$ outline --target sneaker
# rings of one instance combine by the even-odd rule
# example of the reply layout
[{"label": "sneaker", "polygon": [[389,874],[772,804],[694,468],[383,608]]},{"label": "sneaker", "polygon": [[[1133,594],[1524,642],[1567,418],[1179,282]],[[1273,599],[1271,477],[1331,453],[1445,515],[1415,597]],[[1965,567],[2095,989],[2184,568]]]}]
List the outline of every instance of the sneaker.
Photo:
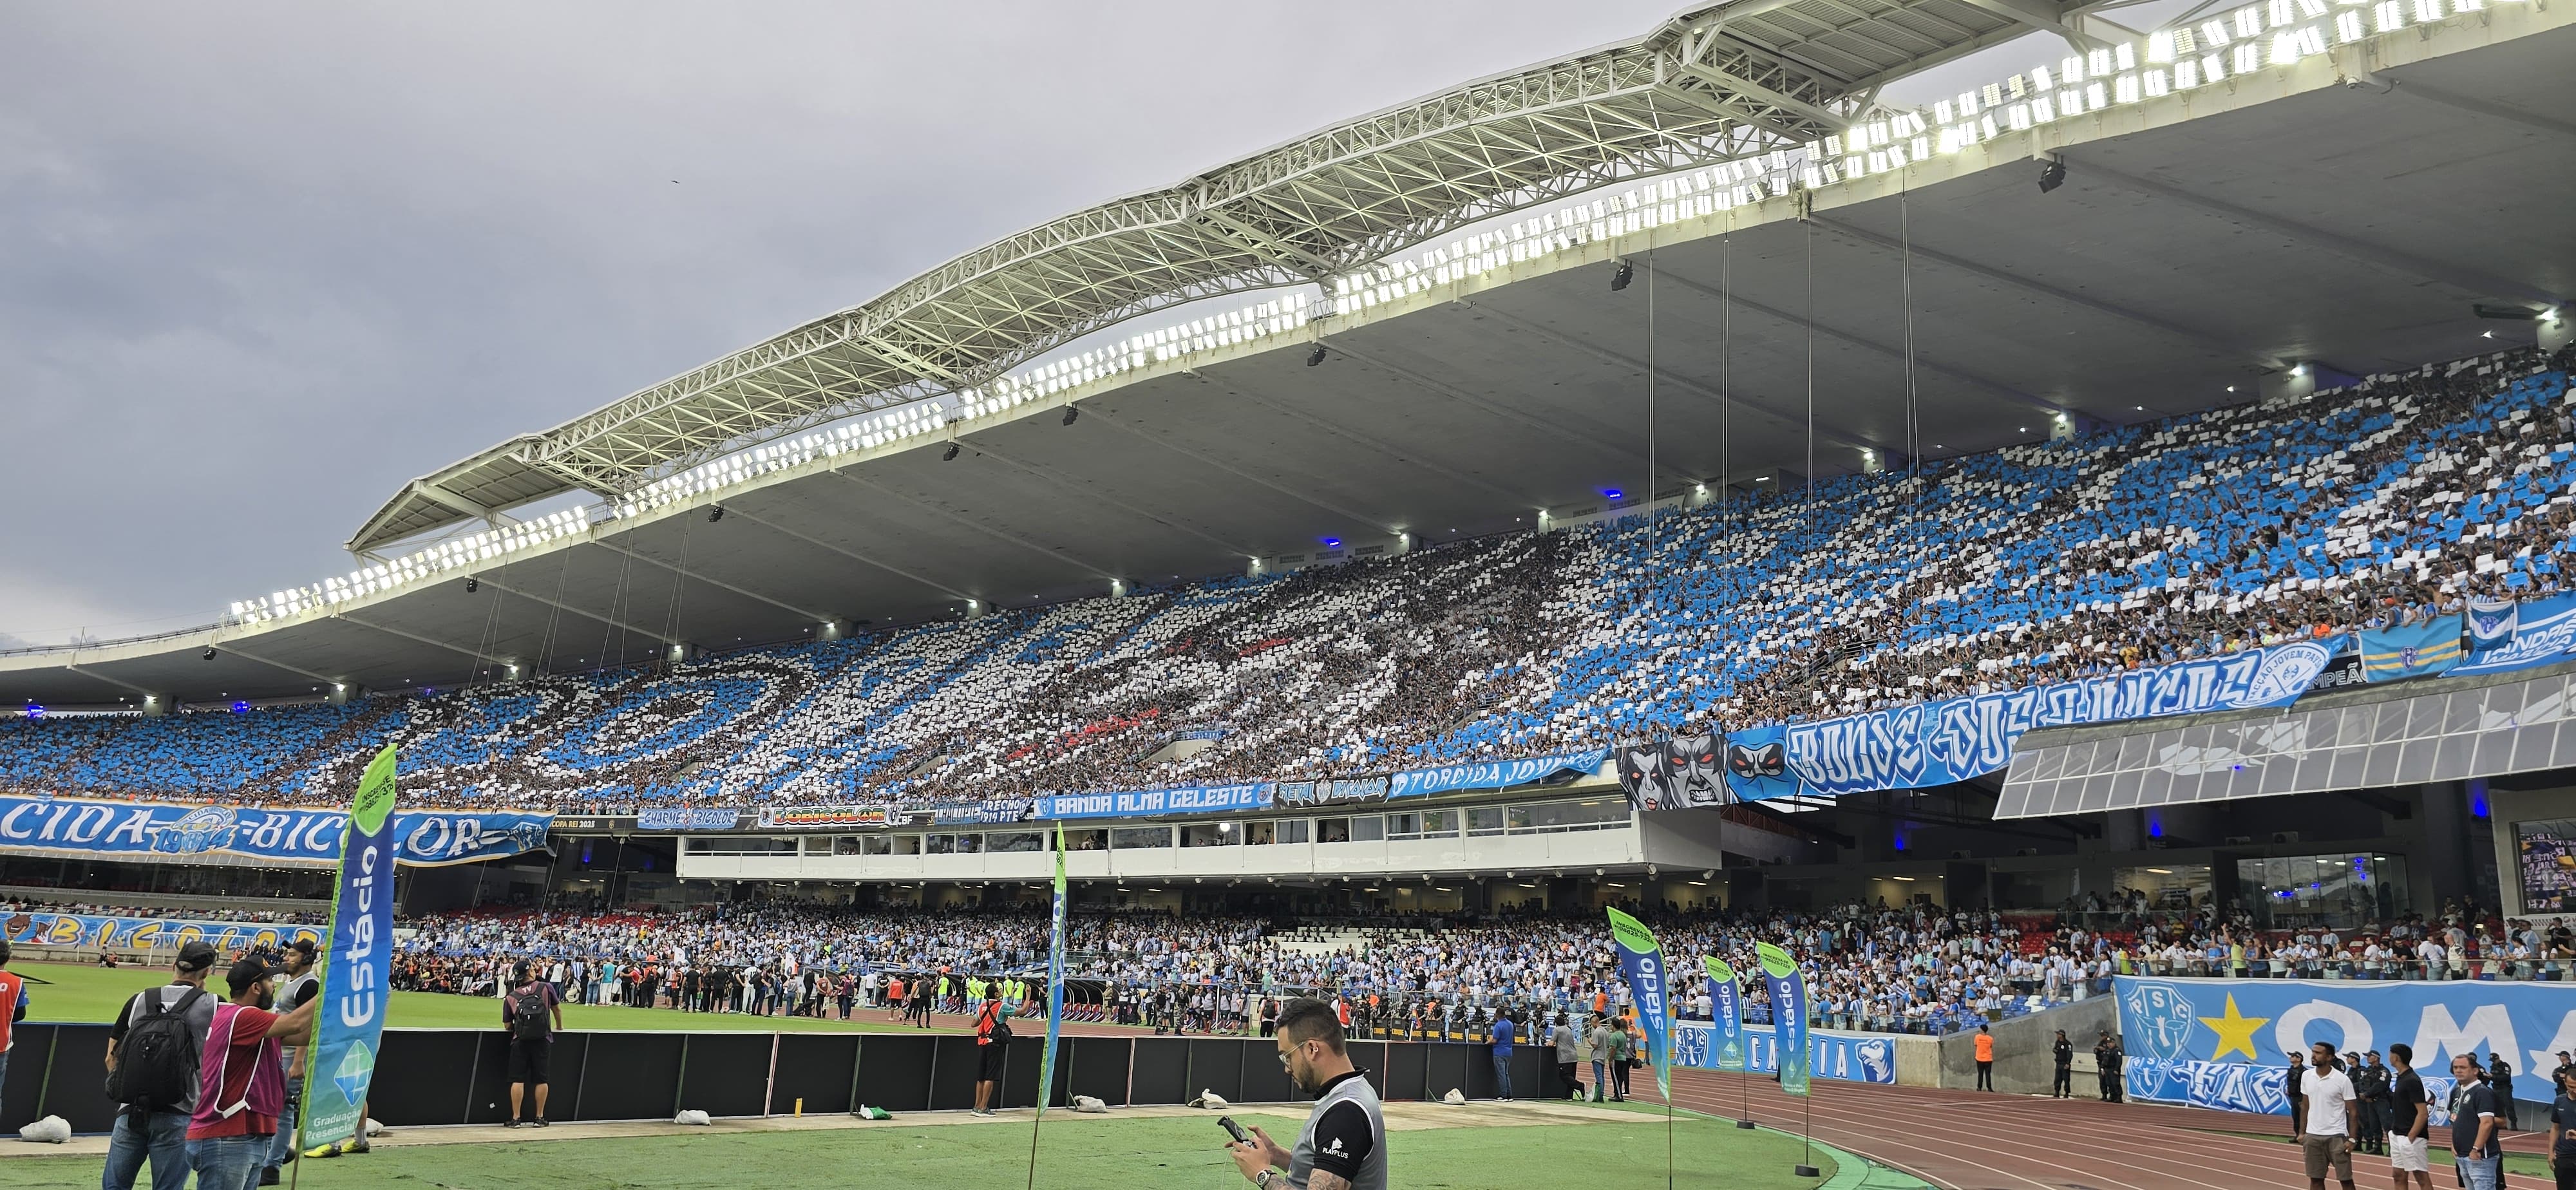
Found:
[{"label": "sneaker", "polygon": [[522,1122],[514,1118],[504,1122],[503,1127],[509,1129],[516,1129],[522,1127]]},{"label": "sneaker", "polygon": [[343,1142],[328,1142],[321,1145],[305,1150],[302,1155],[307,1158],[321,1159],[336,1158],[342,1154]]},{"label": "sneaker", "polygon": [[365,1155],[371,1152],[371,1146],[368,1140],[364,1138],[356,1138],[342,1146],[343,1154]]},{"label": "sneaker", "polygon": [[550,1120],[543,1118],[537,1118],[529,1121],[530,1126],[535,1127],[542,1128],[550,1126]]},{"label": "sneaker", "polygon": [[279,1169],[275,1167],[264,1167],[257,1182],[261,1186],[272,1186],[281,1184],[281,1178]]}]

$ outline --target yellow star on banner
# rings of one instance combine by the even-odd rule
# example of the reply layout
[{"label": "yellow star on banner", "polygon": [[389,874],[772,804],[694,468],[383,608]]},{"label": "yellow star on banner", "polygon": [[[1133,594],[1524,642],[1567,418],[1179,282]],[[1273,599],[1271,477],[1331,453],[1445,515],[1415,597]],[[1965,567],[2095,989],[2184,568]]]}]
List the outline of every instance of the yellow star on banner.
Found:
[{"label": "yellow star on banner", "polygon": [[2261,1057],[2254,1048],[2253,1040],[2254,1032],[2272,1018],[2242,1017],[2233,997],[2230,993],[2225,999],[2225,1014],[2220,1017],[2202,1017],[2196,1018],[2217,1033],[2218,1043],[2211,1056],[2211,1060],[2223,1060],[2231,1051],[2242,1050],[2249,1062],[2261,1062]]}]

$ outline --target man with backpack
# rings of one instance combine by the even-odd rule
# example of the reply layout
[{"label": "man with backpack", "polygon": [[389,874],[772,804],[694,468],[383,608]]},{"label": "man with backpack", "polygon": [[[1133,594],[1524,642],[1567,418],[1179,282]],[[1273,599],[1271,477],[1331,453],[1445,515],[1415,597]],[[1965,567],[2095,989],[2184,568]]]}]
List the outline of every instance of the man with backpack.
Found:
[{"label": "man with backpack", "polygon": [[199,1054],[213,1021],[217,1002],[203,987],[218,956],[212,945],[193,941],[180,947],[171,984],[139,992],[127,1002],[111,1027],[105,1059],[108,1097],[122,1105],[111,1132],[102,1190],[130,1190],[148,1156],[152,1170],[151,1190],[186,1190],[189,1177],[188,1129],[199,1098]]},{"label": "man with backpack", "polygon": [[[521,960],[514,969],[514,989],[503,997],[503,1018],[509,1033],[509,1097],[511,1116],[504,1127],[547,1127],[546,1108],[548,1089],[548,1060],[553,1034],[562,1028],[561,1003],[552,984],[534,977],[529,963]],[[522,1115],[523,1097],[533,1085],[532,1113]]]},{"label": "man with backpack", "polygon": [[318,996],[284,1015],[272,1011],[271,977],[279,972],[260,959],[244,958],[228,969],[229,1001],[214,1008],[202,1050],[199,1093],[185,1134],[200,1190],[255,1190],[274,1143],[285,1101],[283,1045],[303,1046],[309,1042],[319,1000]]}]

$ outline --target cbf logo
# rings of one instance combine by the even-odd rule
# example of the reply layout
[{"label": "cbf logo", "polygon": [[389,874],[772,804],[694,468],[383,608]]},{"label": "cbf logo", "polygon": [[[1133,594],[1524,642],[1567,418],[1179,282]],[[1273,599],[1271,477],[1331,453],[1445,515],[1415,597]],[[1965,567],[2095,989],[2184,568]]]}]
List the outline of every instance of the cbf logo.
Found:
[{"label": "cbf logo", "polygon": [[2187,1056],[2187,1045],[2198,1021],[2191,1003],[2175,986],[2159,982],[2138,981],[2131,984],[2122,1002],[2124,1040],[2148,1059],[2161,1062],[2176,1062]]}]

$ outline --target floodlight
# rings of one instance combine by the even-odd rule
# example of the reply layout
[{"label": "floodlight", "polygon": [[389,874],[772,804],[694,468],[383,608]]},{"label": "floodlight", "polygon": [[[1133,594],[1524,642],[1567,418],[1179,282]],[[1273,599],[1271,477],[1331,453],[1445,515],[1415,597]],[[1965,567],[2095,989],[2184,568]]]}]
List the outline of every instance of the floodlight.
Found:
[{"label": "floodlight", "polygon": [[217,657],[219,651],[211,646],[204,649],[201,655],[201,660],[211,661]]},{"label": "floodlight", "polygon": [[1065,408],[1061,423],[1064,426],[1069,426],[1075,423],[1079,415],[1078,407],[1068,404]]},{"label": "floodlight", "polygon": [[1632,280],[1633,270],[1632,264],[1624,259],[1618,262],[1609,288],[1614,292],[1624,290]]},{"label": "floodlight", "polygon": [[950,461],[955,459],[960,452],[960,446],[952,441],[944,450],[941,457],[943,461]]},{"label": "floodlight", "polygon": [[1306,360],[1306,365],[1310,367],[1318,366],[1327,359],[1327,351],[1325,347],[1319,344],[1312,349]]},{"label": "floodlight", "polygon": [[479,592],[479,578],[470,576],[465,583],[465,593],[472,594]]},{"label": "floodlight", "polygon": [[707,518],[708,523],[720,522],[726,512],[720,505],[712,508]]},{"label": "floodlight", "polygon": [[2038,184],[2040,190],[2043,194],[2051,192],[2060,187],[2065,180],[2067,171],[2062,160],[2051,159],[2044,165]]}]

